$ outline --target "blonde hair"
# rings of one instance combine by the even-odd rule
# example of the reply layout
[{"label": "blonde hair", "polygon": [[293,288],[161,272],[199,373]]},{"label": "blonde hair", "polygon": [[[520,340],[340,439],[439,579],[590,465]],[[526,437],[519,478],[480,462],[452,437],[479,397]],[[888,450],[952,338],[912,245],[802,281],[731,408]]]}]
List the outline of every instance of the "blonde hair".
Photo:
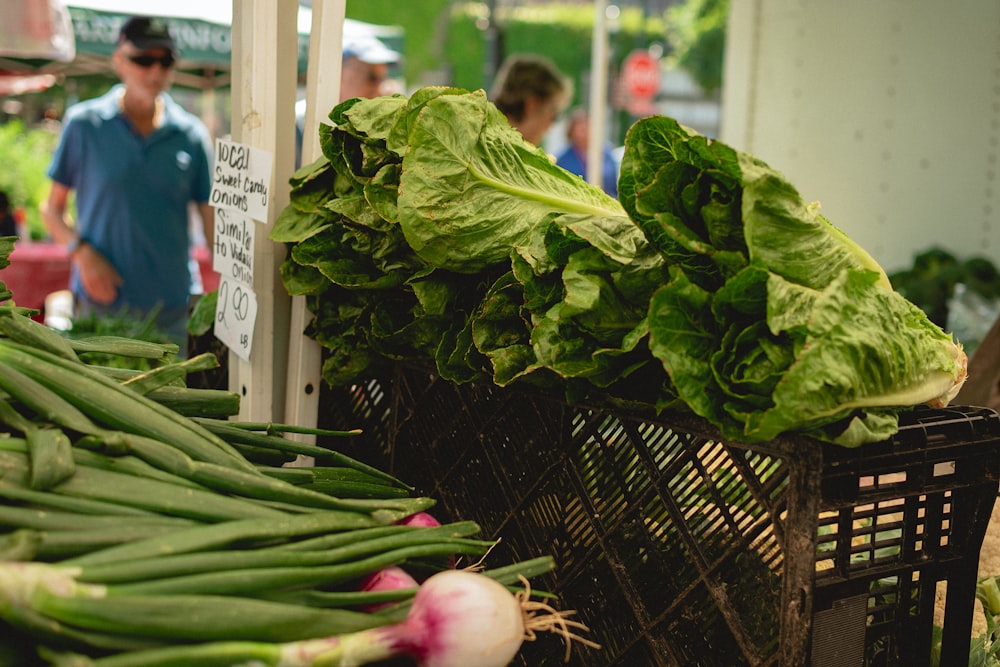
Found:
[{"label": "blonde hair", "polygon": [[543,101],[557,99],[560,106],[564,106],[572,96],[572,83],[551,60],[542,56],[534,55],[517,54],[508,57],[501,66],[489,95],[490,100],[510,119],[519,121],[524,117],[526,99],[533,96]]}]

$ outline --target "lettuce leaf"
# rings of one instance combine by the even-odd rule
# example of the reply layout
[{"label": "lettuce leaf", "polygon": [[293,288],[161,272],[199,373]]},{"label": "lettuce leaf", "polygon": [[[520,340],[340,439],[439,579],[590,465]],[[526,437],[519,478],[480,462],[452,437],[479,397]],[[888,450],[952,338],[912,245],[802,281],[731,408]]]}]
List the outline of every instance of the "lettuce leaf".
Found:
[{"label": "lettuce leaf", "polygon": [[512,247],[522,245],[535,228],[560,215],[571,213],[627,219],[618,201],[574,175],[556,166],[543,150],[525,141],[481,90],[463,95],[441,95],[425,103],[411,129],[399,189],[399,223],[407,240],[417,254],[432,265],[458,272],[474,273],[491,264],[506,260]]},{"label": "lettuce leaf", "polygon": [[867,252],[819,213],[819,204],[806,204],[793,186],[780,174],[755,157],[741,152],[739,159],[743,187],[742,198],[743,227],[749,257],[760,261],[771,270],[799,285],[820,289],[836,280],[845,269],[868,270],[876,273],[881,287],[887,290],[893,289],[884,270]]},{"label": "lettuce leaf", "polygon": [[[952,392],[956,379],[965,375],[965,360],[960,348],[918,308],[897,293],[881,288],[879,272],[844,270],[814,298],[807,324],[796,333],[798,352],[773,394],[773,407],[748,419],[746,432],[753,439],[769,439],[794,427],[854,416],[855,412],[939,402]],[[786,292],[784,279],[772,275],[768,283],[768,297],[779,311]],[[864,443],[847,440],[849,433],[834,438],[839,444],[858,445]],[[891,433],[879,434],[883,440],[896,431],[894,424]]]},{"label": "lettuce leaf", "polygon": [[896,431],[899,411],[919,404],[944,405],[956,395],[966,376],[966,357],[960,346],[892,287],[884,271],[870,255],[821,215],[817,204],[807,204],[786,178],[757,158],[701,136],[664,117],[652,117],[640,121],[628,132],[620,188],[623,205],[670,266],[671,279],[652,296],[649,312],[650,352],[662,362],[681,400],[696,413],[715,423],[727,437],[749,442],[770,440],[787,431],[798,431],[847,447],[886,439]]}]

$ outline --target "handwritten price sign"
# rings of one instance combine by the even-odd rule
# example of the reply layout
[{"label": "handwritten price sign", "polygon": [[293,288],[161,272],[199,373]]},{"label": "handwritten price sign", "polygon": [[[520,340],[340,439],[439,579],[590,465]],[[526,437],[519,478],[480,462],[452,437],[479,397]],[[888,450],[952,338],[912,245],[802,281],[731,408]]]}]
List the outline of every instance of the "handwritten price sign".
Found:
[{"label": "handwritten price sign", "polygon": [[251,286],[253,282],[253,259],[255,224],[249,217],[227,209],[215,209],[215,225],[213,249],[213,267],[220,275]]},{"label": "handwritten price sign", "polygon": [[249,361],[253,338],[253,330],[257,312],[257,298],[251,287],[223,276],[219,283],[214,330],[214,335],[236,354],[245,361]]},{"label": "handwritten price sign", "polygon": [[271,177],[273,157],[272,153],[249,146],[220,139],[216,141],[216,157],[210,203],[215,208],[225,208],[244,214],[255,220],[267,222],[268,218],[269,192]]},{"label": "handwritten price sign", "polygon": [[244,361],[249,361],[257,312],[257,299],[253,287],[255,221],[267,222],[273,159],[272,153],[250,146],[219,139],[216,143],[216,156],[210,202],[216,213],[213,249],[213,266],[220,275],[214,332],[215,336]]}]

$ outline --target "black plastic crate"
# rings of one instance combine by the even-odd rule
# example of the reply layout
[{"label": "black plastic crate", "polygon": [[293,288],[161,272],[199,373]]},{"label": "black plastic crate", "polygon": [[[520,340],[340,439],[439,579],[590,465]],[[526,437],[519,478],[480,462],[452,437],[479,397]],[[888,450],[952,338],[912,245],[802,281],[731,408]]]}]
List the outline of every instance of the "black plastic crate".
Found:
[{"label": "black plastic crate", "polygon": [[[835,667],[929,664],[935,595],[940,587],[947,591],[941,665],[967,663],[979,553],[1000,481],[1000,415],[984,408],[917,409],[903,417],[899,434],[889,441],[850,450],[795,436],[753,445],[724,441],[713,426],[689,415],[660,417],[577,406],[535,393],[480,384],[456,385],[419,370],[399,368],[389,377],[342,390],[323,390],[322,425],[364,428],[351,453],[388,470],[440,501],[436,512],[442,520],[469,519],[479,522],[485,535],[502,539],[495,552],[498,563],[548,554],[556,557],[557,571],[533,584],[558,594],[560,608],[577,610],[602,650],[575,647],[569,664],[590,667],[773,665]],[[561,641],[545,636],[521,650],[520,665],[566,665]]]}]

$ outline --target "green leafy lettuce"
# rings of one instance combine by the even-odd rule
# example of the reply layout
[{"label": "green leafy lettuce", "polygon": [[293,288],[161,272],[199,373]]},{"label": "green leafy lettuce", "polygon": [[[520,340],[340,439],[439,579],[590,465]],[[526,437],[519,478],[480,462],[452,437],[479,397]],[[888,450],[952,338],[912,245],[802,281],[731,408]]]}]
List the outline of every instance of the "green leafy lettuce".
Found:
[{"label": "green leafy lettuce", "polygon": [[640,120],[628,131],[617,200],[553,164],[544,151],[524,141],[482,92],[430,86],[411,95],[349,100],[335,107],[319,133],[323,156],[292,176],[290,204],[280,215],[269,237],[289,245],[281,276],[289,293],[305,296],[314,317],[306,331],[325,348],[323,376],[332,386],[358,382],[397,362],[427,366],[447,381],[521,384],[561,392],[567,399],[694,412],[717,426],[726,437],[749,442],[768,440],[792,430],[846,446],[881,440],[896,432],[898,412],[920,403],[946,404],[964,380],[965,356],[960,347],[892,287],[878,263],[802,198],[784,177],[753,156],[697,134],[662,116]]},{"label": "green leafy lettuce", "polygon": [[593,395],[660,405],[674,400],[666,373],[646,349],[646,314],[652,293],[667,277],[664,258],[652,248],[616,199],[553,164],[544,151],[524,141],[482,92],[430,86],[411,95],[344,101],[330,112],[334,125],[320,128],[321,159],[300,169],[292,178],[290,204],[279,216],[269,238],[290,245],[281,275],[289,293],[303,295],[315,316],[307,332],[326,348],[323,376],[331,384],[344,385],[376,372],[389,361],[432,365],[442,377],[457,382],[489,380],[501,385],[519,382],[554,388],[573,398]]},{"label": "green leafy lettuce", "polygon": [[918,308],[894,291],[879,264],[803,199],[784,177],[755,157],[693,133],[669,118],[651,117],[638,122],[628,133],[620,185],[622,204],[670,264],[671,278],[651,298],[649,317],[649,349],[664,365],[680,398],[695,412],[717,425],[727,437],[748,441],[769,440],[788,430],[804,431],[820,439],[851,446],[884,439],[896,432],[898,411],[922,403],[946,405],[964,381],[966,358],[960,347]]}]

